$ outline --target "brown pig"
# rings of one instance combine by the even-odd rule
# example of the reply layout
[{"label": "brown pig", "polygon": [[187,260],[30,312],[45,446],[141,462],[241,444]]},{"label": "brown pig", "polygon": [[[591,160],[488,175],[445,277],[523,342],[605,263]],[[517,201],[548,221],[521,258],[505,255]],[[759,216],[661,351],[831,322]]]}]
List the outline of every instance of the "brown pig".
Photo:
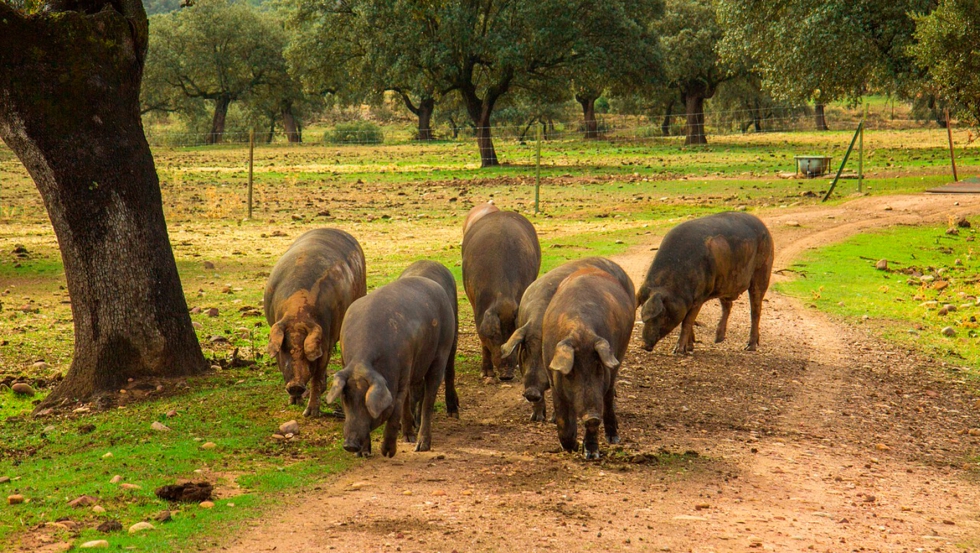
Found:
[{"label": "brown pig", "polygon": [[298,404],[310,383],[309,400],[304,416],[320,416],[320,397],[326,387],[326,369],[330,355],[338,338],[345,313],[353,301],[366,294],[365,258],[358,242],[348,233],[335,229],[315,229],[305,233],[296,240],[272,269],[264,294],[264,310],[270,329],[269,355],[275,357],[285,380],[291,404]]},{"label": "brown pig", "polygon": [[514,377],[514,359],[501,357],[500,347],[514,331],[520,300],[525,290],[537,277],[541,261],[541,252],[534,226],[525,218],[516,212],[497,211],[486,214],[475,222],[464,236],[462,246],[462,273],[465,291],[474,312],[477,332],[482,345],[482,375],[491,378],[498,369],[500,380],[509,381]]},{"label": "brown pig", "polygon": [[[453,308],[454,316],[454,336],[458,336],[458,302],[456,282],[451,272],[444,266],[438,262],[426,260],[421,260],[415,262],[403,271],[399,277],[416,276],[428,278],[438,283],[444,290],[449,298]],[[459,402],[457,392],[455,388],[455,359],[457,347],[457,338],[454,338],[450,354],[445,371],[445,399],[447,415],[453,418],[459,418]],[[420,409],[423,396],[421,389],[412,389],[411,394],[411,405],[416,425],[420,425]]]},{"label": "brown pig", "polygon": [[542,346],[543,362],[551,370],[553,403],[560,444],[567,451],[578,451],[577,425],[580,420],[585,427],[584,449],[586,459],[599,459],[598,426],[602,423],[608,442],[613,445],[620,441],[615,410],[615,387],[619,368],[628,346],[634,321],[635,306],[634,299],[617,279],[605,271],[594,267],[587,267],[578,270],[563,280],[546,310],[542,324]]},{"label": "brown pig", "polygon": [[345,415],[344,430],[344,449],[360,456],[371,453],[370,432],[385,423],[381,454],[390,457],[395,455],[399,429],[403,430],[407,442],[417,441],[409,393],[414,389],[421,392],[422,401],[416,451],[428,451],[431,446],[431,418],[438,388],[442,383],[456,337],[455,316],[451,302],[442,285],[430,278],[419,276],[403,276],[353,303],[349,309],[340,336],[341,353],[345,367],[335,374],[327,399],[331,402],[341,397]]},{"label": "brown pig", "polygon": [[616,278],[630,296],[634,297],[634,285],[620,266],[610,260],[599,257],[591,257],[567,262],[541,276],[528,287],[522,296],[518,312],[517,329],[501,349],[501,356],[508,357],[517,349],[517,361],[524,375],[524,396],[532,405],[531,421],[543,422],[546,418],[544,392],[550,388],[548,371],[542,360],[542,323],[545,312],[560,283],[567,277],[578,270],[587,267],[593,267],[603,270]]},{"label": "brown pig", "polygon": [[491,202],[493,201],[475,205],[468,213],[464,221],[463,230],[463,235],[465,236],[471,226],[478,220],[487,214],[500,211],[498,207]]},{"label": "brown pig", "polygon": [[721,299],[722,315],[716,331],[715,343],[725,339],[732,302],[748,289],[750,303],[751,327],[747,350],[754,351],[758,346],[762,302],[768,287],[774,258],[773,240],[766,226],[755,216],[739,212],[725,212],[692,220],[676,226],[666,234],[637,294],[637,302],[641,307],[643,347],[650,352],[657,343],[681,323],[680,335],[674,354],[691,353],[694,343],[694,324],[703,303],[714,298]]}]

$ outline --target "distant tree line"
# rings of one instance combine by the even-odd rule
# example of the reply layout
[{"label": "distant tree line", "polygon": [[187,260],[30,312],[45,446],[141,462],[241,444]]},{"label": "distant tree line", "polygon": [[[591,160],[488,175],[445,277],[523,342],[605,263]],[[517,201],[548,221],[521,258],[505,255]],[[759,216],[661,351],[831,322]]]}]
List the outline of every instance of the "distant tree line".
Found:
[{"label": "distant tree line", "polygon": [[434,125],[443,121],[455,136],[464,127],[475,133],[483,167],[497,165],[491,125],[502,120],[528,130],[537,122],[546,126],[573,101],[581,110],[581,130],[587,139],[602,135],[597,113],[612,103],[621,111],[661,115],[664,135],[676,131],[675,121],[683,123],[686,144],[705,144],[705,102],[741,113],[737,126],[758,130],[775,113],[813,113],[815,129],[827,129],[824,105],[879,92],[909,102],[941,123],[944,108],[975,125],[980,119],[980,61],[971,53],[980,38],[980,11],[972,0],[504,0],[280,0],[266,4],[221,0],[143,0],[150,17],[150,42],[141,101],[143,113],[172,113],[184,120],[189,131],[208,135],[208,142],[218,142],[226,131],[231,107],[242,125],[271,134],[281,128],[292,141],[301,141],[303,125],[329,106],[379,105],[396,98],[417,120],[417,140],[435,139]]}]

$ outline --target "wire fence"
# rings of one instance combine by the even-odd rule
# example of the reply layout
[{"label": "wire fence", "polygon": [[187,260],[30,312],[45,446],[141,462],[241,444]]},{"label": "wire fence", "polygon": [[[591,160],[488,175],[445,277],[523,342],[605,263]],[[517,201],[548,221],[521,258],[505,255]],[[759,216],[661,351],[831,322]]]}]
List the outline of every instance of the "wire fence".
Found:
[{"label": "wire fence", "polygon": [[[858,112],[829,107],[820,121],[813,111],[801,108],[777,108],[712,111],[692,116],[703,121],[703,135],[707,137],[769,133],[787,133],[830,130],[853,131],[863,118],[865,130],[941,129],[940,118],[933,114],[928,117],[911,117],[906,108],[897,113],[886,106],[868,112],[865,118]],[[549,141],[577,139],[582,137],[630,141],[660,139],[673,140],[687,135],[689,117],[681,112],[654,116],[598,116],[592,129],[582,120],[558,120],[541,117],[532,117],[520,123],[507,122],[490,127],[490,137],[502,140],[528,141],[536,136],[536,125],[542,126],[542,139]],[[418,130],[406,125],[379,125],[366,120],[354,123],[340,123],[331,127],[316,124],[302,133],[270,132],[255,132],[256,144],[319,143],[334,145],[425,144],[433,141],[418,140]],[[227,131],[222,133],[198,132],[176,132],[167,130],[147,129],[147,139],[152,147],[193,147],[224,144],[237,145],[248,144],[250,132],[246,130]],[[476,139],[479,129],[470,122],[433,125],[432,134],[436,142],[468,142]]]}]

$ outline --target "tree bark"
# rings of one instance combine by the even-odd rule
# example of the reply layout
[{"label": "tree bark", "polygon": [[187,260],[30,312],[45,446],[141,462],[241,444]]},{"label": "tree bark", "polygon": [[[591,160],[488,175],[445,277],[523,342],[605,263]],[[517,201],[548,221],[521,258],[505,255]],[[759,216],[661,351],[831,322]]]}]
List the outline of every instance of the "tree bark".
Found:
[{"label": "tree bark", "polygon": [[685,93],[686,119],[686,134],[685,145],[696,145],[707,144],[704,126],[704,102],[706,98],[705,94],[700,91],[690,91]]},{"label": "tree bark", "polygon": [[667,113],[664,117],[661,123],[661,128],[662,136],[667,137],[671,136],[670,135],[673,115]]},{"label": "tree bark", "polygon": [[418,117],[418,141],[433,141],[435,137],[431,126],[431,122],[434,111],[435,102],[434,98],[423,98],[419,103],[417,115]]},{"label": "tree bark", "polygon": [[579,102],[583,109],[585,132],[584,138],[588,139],[595,139],[599,138],[598,125],[595,112],[595,103],[597,96],[577,94],[575,99]]},{"label": "tree bark", "polygon": [[68,401],[85,400],[117,388],[129,378],[182,376],[203,373],[207,368],[191,322],[168,237],[154,162],[142,128],[139,110],[139,94],[149,26],[140,0],[117,0],[91,15],[75,12],[26,15],[0,2],[0,137],[16,154],[31,175],[41,195],[59,243],[70,297],[75,331],[73,362],[63,382],[39,405],[38,409]]},{"label": "tree bark", "polygon": [[491,134],[491,115],[496,97],[489,95],[482,100],[478,98],[474,89],[461,91],[467,107],[467,111],[471,118],[475,127],[477,143],[481,159],[481,168],[498,166],[499,162],[494,147]]},{"label": "tree bark", "polygon": [[281,115],[286,136],[289,143],[302,143],[302,135],[300,127],[292,111],[291,105],[286,105],[282,107],[280,115]]},{"label": "tree bark", "polygon": [[814,109],[815,121],[816,130],[821,131],[825,131],[829,130],[826,120],[825,111],[825,105],[822,103],[815,103]]},{"label": "tree bark", "polygon": [[231,98],[226,95],[221,95],[216,98],[211,130],[206,139],[206,144],[217,144],[221,142],[225,131],[225,127],[227,112],[231,102]]}]

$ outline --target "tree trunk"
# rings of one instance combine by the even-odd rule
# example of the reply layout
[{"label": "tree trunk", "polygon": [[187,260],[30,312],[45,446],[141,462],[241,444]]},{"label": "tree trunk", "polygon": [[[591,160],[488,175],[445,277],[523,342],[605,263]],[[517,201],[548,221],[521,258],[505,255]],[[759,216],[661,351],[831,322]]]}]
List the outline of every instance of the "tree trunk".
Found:
[{"label": "tree trunk", "polygon": [[225,127],[227,112],[231,102],[231,98],[226,95],[221,95],[215,101],[215,105],[211,130],[206,139],[206,144],[217,144],[221,142],[225,131]]},{"label": "tree trunk", "polygon": [[140,0],[117,0],[113,5],[126,12],[124,16],[110,6],[92,15],[75,12],[26,16],[0,2],[0,136],[15,153],[31,175],[43,199],[61,250],[74,322],[74,352],[71,366],[63,382],[37,408],[86,399],[118,388],[130,378],[180,376],[203,373],[207,368],[192,325],[169,242],[154,162],[141,125],[138,100],[149,27]]},{"label": "tree trunk", "polygon": [[418,107],[418,141],[431,141],[435,139],[431,125],[431,121],[434,111],[435,100],[432,98],[423,98]]},{"label": "tree trunk", "polygon": [[826,120],[825,111],[825,105],[822,103],[815,103],[814,109],[816,130],[821,131],[825,131],[829,130]]},{"label": "tree trunk", "polygon": [[576,100],[579,102],[583,109],[585,132],[585,139],[595,139],[599,138],[598,125],[595,112],[595,102],[598,97],[580,95],[576,95]]},{"label": "tree trunk", "polygon": [[686,134],[685,145],[698,145],[707,143],[704,127],[704,107],[705,95],[701,92],[690,92],[685,94],[686,118]]},{"label": "tree trunk", "polygon": [[280,114],[283,121],[283,125],[287,139],[289,143],[302,143],[302,136],[300,127],[292,111],[291,105],[286,105],[281,108],[281,112]]},{"label": "tree trunk", "polygon": [[666,137],[670,136],[672,121],[672,115],[668,114],[664,116],[661,124],[661,128],[662,136]]},{"label": "tree trunk", "polygon": [[499,162],[494,147],[491,134],[491,115],[495,99],[490,97],[480,100],[476,95],[475,90],[462,91],[467,110],[475,127],[477,143],[481,159],[481,168],[498,166]]}]

